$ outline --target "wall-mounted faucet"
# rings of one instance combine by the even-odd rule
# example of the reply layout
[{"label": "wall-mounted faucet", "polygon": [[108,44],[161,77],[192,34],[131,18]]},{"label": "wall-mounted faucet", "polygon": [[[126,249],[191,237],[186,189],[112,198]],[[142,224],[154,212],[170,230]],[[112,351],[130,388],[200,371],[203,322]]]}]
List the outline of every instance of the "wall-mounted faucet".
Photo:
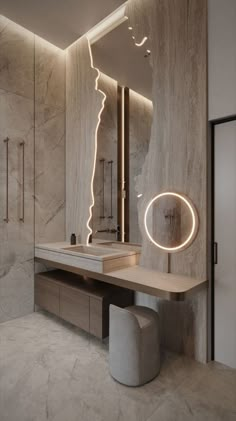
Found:
[{"label": "wall-mounted faucet", "polygon": [[108,229],[97,230],[96,229],[95,234],[97,233],[101,233],[116,234],[116,241],[120,241],[120,227],[118,224],[116,230],[115,228],[111,229],[107,228]]},{"label": "wall-mounted faucet", "polygon": [[118,232],[118,230],[116,229],[112,229],[106,228],[108,229],[97,230],[96,229],[95,234],[98,233],[108,233],[113,234]]},{"label": "wall-mounted faucet", "polygon": [[168,210],[164,211],[164,216],[166,220],[169,220],[169,223],[171,226],[175,217],[175,209],[166,209]]}]

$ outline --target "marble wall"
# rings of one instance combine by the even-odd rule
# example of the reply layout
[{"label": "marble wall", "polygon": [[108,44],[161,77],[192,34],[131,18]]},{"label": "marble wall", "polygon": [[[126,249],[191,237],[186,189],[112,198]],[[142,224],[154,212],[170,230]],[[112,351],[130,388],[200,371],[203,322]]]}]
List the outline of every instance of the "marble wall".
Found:
[{"label": "marble wall", "polygon": [[[0,182],[0,322],[25,315],[33,311],[34,307],[34,245],[36,232],[36,241],[55,241],[64,238],[64,85],[64,57],[50,45],[33,34],[2,16],[0,17]],[[6,214],[6,144],[2,141],[9,136],[9,224],[4,221]],[[25,142],[25,149],[24,172],[25,177],[24,196],[24,209],[25,215],[24,222],[20,221],[23,208],[23,151],[20,142]],[[57,180],[56,186],[52,184]],[[36,201],[33,200],[36,193]]]},{"label": "marble wall", "polygon": [[[0,138],[0,257],[0,322],[24,315],[33,311],[34,245],[34,144],[34,35],[0,16],[0,125],[1,129]],[[6,144],[2,141],[9,136],[9,223],[3,222],[6,215]],[[18,221],[22,215],[22,174],[23,170],[22,157],[22,148],[20,144],[23,140],[25,144],[25,223]]]},{"label": "marble wall", "polygon": [[[95,199],[95,203],[93,209],[93,214],[92,223],[94,237],[109,240],[116,240],[116,234],[106,233],[98,233],[97,230],[116,229],[117,227],[117,82],[104,74],[101,73],[98,84],[99,88],[105,93],[106,97],[105,107],[101,117],[101,121],[98,132],[98,141],[95,176],[93,186]],[[112,178],[111,177],[111,164],[108,162],[112,160],[113,161]],[[112,182],[112,206],[111,203],[111,180]],[[103,164],[104,166],[104,186],[103,183]],[[103,201],[103,187],[104,189],[104,204]],[[112,214],[113,218],[109,218]]]},{"label": "marble wall", "polygon": [[58,241],[63,241],[65,238],[65,52],[50,44],[38,37],[35,37],[35,243],[42,243]]},{"label": "marble wall", "polygon": [[[185,194],[192,199],[197,209],[200,221],[198,235],[190,247],[183,251],[171,255],[169,268],[172,273],[187,275],[201,279],[207,279],[207,229],[206,225],[207,209],[207,179],[206,175],[207,161],[207,55],[207,0],[179,0],[174,2],[170,0],[146,0],[144,5],[143,0],[129,0],[126,10],[130,25],[134,30],[130,33],[138,44],[146,35],[147,39],[146,48],[151,49],[150,62],[153,73],[153,81],[152,92],[154,115],[149,148],[138,184],[138,191],[143,194],[139,202],[139,219],[142,232],[142,249],[141,264],[146,267],[164,271],[168,271],[168,255],[153,245],[145,233],[143,221],[147,204],[154,196],[162,191],[170,190]],[[145,296],[138,296],[138,303],[151,306],[159,310],[162,330],[162,344],[172,350],[184,353],[201,361],[206,361],[207,355],[207,291],[203,291],[184,303],[171,303]]]},{"label": "marble wall", "polygon": [[0,15],[0,88],[10,92],[33,100],[34,96],[34,56],[33,52],[34,48],[34,35],[20,26]]},{"label": "marble wall", "polygon": [[151,101],[131,90],[129,92],[129,149],[130,154],[128,158],[129,160],[129,237],[129,241],[135,243],[142,243],[142,237],[139,225],[138,214],[138,204],[139,198],[137,197],[140,192],[138,191],[137,186],[138,180],[142,172],[143,165],[148,151],[151,133],[153,113],[153,106]]}]

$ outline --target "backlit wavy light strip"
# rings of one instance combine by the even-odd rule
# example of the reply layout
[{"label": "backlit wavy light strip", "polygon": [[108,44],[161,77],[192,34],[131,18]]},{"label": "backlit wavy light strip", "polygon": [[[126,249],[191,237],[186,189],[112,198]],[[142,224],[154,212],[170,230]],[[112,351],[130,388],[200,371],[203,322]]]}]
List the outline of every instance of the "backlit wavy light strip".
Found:
[{"label": "backlit wavy light strip", "polygon": [[95,200],[93,186],[95,173],[96,165],[97,151],[98,139],[98,130],[100,125],[101,119],[101,115],[104,109],[107,96],[106,95],[102,90],[98,89],[98,81],[100,77],[100,73],[99,69],[95,68],[93,64],[93,59],[90,42],[87,37],[88,44],[91,63],[91,68],[97,71],[97,76],[95,82],[95,90],[99,92],[103,95],[102,105],[101,109],[98,114],[98,121],[95,132],[95,144],[94,159],[92,175],[91,182],[91,190],[92,202],[89,208],[89,218],[86,225],[89,231],[89,234],[88,234],[86,243],[89,244],[89,238],[92,233],[92,230],[90,226],[90,222],[92,218],[92,209],[95,203]]},{"label": "backlit wavy light strip", "polygon": [[135,41],[135,46],[139,47],[143,46],[145,42],[146,42],[148,38],[147,39],[146,35],[140,43],[136,43]]},{"label": "backlit wavy light strip", "polygon": [[[196,232],[197,224],[197,220],[195,212],[193,207],[191,203],[184,196],[177,193],[171,192],[164,192],[154,197],[149,203],[145,211],[144,218],[144,224],[146,233],[151,242],[159,248],[165,251],[170,252],[174,252],[184,248],[190,243],[194,236]],[[163,246],[155,241],[152,237],[148,230],[147,225],[147,215],[149,210],[153,203],[159,199],[165,196],[173,196],[178,198],[182,200],[188,207],[190,211],[192,219],[192,228],[190,233],[188,237],[183,243],[178,246],[170,248],[166,247]]]},{"label": "backlit wavy light strip", "polygon": [[[145,35],[144,37],[140,43],[135,42],[135,37],[136,36],[132,35],[132,38],[134,41],[135,46],[139,47],[143,46],[148,39],[147,35],[146,37]],[[129,31],[133,31],[133,27],[132,26],[128,26],[128,29]],[[149,50],[147,50],[148,54],[149,54],[152,52]],[[129,19],[128,16],[125,16],[127,20]]]},{"label": "backlit wavy light strip", "polygon": [[66,50],[64,50],[45,39],[36,34],[25,27],[19,24],[8,18],[0,13],[0,15],[5,22],[4,29],[5,29],[8,24],[9,24],[16,29],[15,30],[23,34],[24,37],[29,37],[29,39],[35,38],[34,39],[36,42],[37,40],[44,43],[47,47],[48,49],[50,48],[64,55]]}]

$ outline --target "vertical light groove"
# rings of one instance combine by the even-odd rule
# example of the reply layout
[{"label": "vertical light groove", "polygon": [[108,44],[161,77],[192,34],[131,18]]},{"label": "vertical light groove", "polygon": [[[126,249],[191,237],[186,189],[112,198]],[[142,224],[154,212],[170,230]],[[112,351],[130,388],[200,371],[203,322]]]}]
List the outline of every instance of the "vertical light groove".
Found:
[{"label": "vertical light groove", "polygon": [[87,222],[87,227],[89,231],[86,242],[88,245],[89,241],[89,238],[92,233],[92,229],[90,226],[90,222],[92,218],[92,209],[94,205],[95,201],[93,187],[95,172],[96,167],[97,149],[97,143],[98,131],[101,121],[101,116],[105,106],[106,96],[106,95],[102,90],[98,89],[98,81],[100,77],[100,73],[99,69],[95,68],[93,64],[93,59],[90,42],[89,42],[88,38],[87,38],[90,57],[91,64],[91,68],[97,71],[97,76],[95,82],[95,90],[99,92],[103,95],[102,104],[101,108],[98,114],[98,120],[95,132],[95,143],[94,160],[92,173],[91,182],[91,190],[92,202],[89,208],[89,218]]}]

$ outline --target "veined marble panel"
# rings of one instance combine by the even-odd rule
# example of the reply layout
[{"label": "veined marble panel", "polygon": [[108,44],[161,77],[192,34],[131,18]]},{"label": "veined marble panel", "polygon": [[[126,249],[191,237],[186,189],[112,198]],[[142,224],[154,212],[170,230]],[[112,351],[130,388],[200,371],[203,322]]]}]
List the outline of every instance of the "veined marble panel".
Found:
[{"label": "veined marble panel", "polygon": [[34,35],[30,32],[20,26],[0,15],[0,88],[23,96],[28,98],[33,99],[34,95]]},{"label": "veined marble panel", "polygon": [[66,53],[62,50],[42,39],[36,36],[35,37],[35,101],[63,109],[65,108],[65,59]]},{"label": "veined marble panel", "polygon": [[[143,222],[145,209],[148,203],[156,194],[166,190],[177,191],[190,197],[197,209],[200,221],[198,235],[190,247],[181,252],[172,254],[170,258],[170,273],[187,275],[207,280],[207,238],[206,221],[207,213],[206,194],[207,182],[206,175],[207,161],[207,107],[207,76],[206,65],[207,35],[206,30],[207,0],[183,0],[174,2],[170,0],[145,0],[129,0],[126,11],[130,25],[133,29],[132,35],[138,44],[145,37],[149,37],[146,46],[151,50],[150,61],[153,72],[153,84],[152,91],[154,115],[149,149],[137,188],[143,195],[139,202],[139,221],[143,236],[141,264],[147,267],[163,271],[168,270],[168,255],[150,243],[145,231]],[[165,335],[161,337],[164,345],[171,345],[172,349],[180,350],[202,361],[206,361],[207,315],[207,293],[197,295],[182,308],[181,304],[168,305],[164,302],[153,302],[152,298],[145,298],[144,302],[155,306],[159,310]]]},{"label": "veined marble panel", "polygon": [[129,178],[129,192],[130,196],[129,207],[129,223],[130,235],[129,233],[130,242],[137,243],[142,243],[142,237],[139,225],[138,212],[138,203],[139,199],[138,196],[139,192],[136,186],[138,180],[142,172],[143,165],[148,151],[151,133],[153,114],[153,106],[151,101],[135,92],[131,90],[129,92],[129,130],[130,128],[129,137],[130,145],[129,168],[130,175]]},{"label": "veined marble panel", "polygon": [[[95,199],[95,203],[93,209],[93,216],[92,220],[93,232],[96,237],[108,240],[116,240],[116,234],[98,233],[96,235],[97,230],[112,229],[117,229],[117,82],[113,79],[104,74],[101,73],[98,83],[98,87],[105,93],[106,97],[104,110],[101,117],[101,121],[98,132],[98,143],[95,174],[93,186]],[[111,179],[112,181],[112,208],[111,205]],[[112,178],[111,175],[111,165],[108,161],[113,161],[112,168]],[[103,208],[103,187],[104,189],[104,211]],[[103,164],[104,166],[104,186],[103,183]],[[112,209],[113,219],[109,218]],[[101,216],[105,216],[102,220]]]},{"label": "veined marble panel", "polygon": [[[35,242],[38,243],[62,241],[65,239],[65,66],[66,56],[65,52],[35,35]],[[35,272],[44,271],[46,268],[41,264],[35,264]]]},{"label": "veined marble panel", "polygon": [[[0,150],[0,232],[1,239],[0,246],[0,322],[24,315],[33,311],[34,292],[33,294],[34,264],[34,151],[34,136],[33,125],[34,105],[32,100],[1,90],[0,91],[0,125],[1,129]],[[9,140],[9,224],[3,221],[6,215],[6,144],[3,143],[3,139],[8,136]],[[23,197],[22,193],[23,189],[22,178],[23,171],[22,150],[19,142],[25,141],[25,186],[24,190],[25,200],[25,218],[24,223],[19,221],[22,216]]]},{"label": "veined marble panel", "polygon": [[96,90],[96,83],[98,76],[98,72],[90,66],[92,66],[90,50],[87,38],[83,36],[67,50],[66,75],[66,183],[66,233],[67,241],[72,233],[80,234],[81,243],[86,243],[90,232],[88,226],[91,216],[91,209],[93,205],[93,180],[96,157],[96,136],[99,123],[99,116],[101,112],[104,99],[104,94]]},{"label": "veined marble panel", "polygon": [[38,243],[63,241],[65,236],[65,120],[64,110],[48,105],[37,103],[35,105],[35,242]]},{"label": "veined marble panel", "polygon": [[[43,242],[64,240],[65,232],[65,116],[65,53],[6,18],[0,15],[0,125],[1,129],[0,150],[0,223],[1,244],[0,257],[0,321],[20,316],[33,310],[34,293],[33,289],[34,227],[35,222],[36,242]],[[6,145],[1,141],[9,136],[9,223],[2,222],[6,212]],[[25,140],[25,223],[18,220],[22,215],[22,149],[18,144]],[[35,218],[34,222],[34,178],[35,174]],[[35,141],[35,156],[34,153],[34,139]]]}]

